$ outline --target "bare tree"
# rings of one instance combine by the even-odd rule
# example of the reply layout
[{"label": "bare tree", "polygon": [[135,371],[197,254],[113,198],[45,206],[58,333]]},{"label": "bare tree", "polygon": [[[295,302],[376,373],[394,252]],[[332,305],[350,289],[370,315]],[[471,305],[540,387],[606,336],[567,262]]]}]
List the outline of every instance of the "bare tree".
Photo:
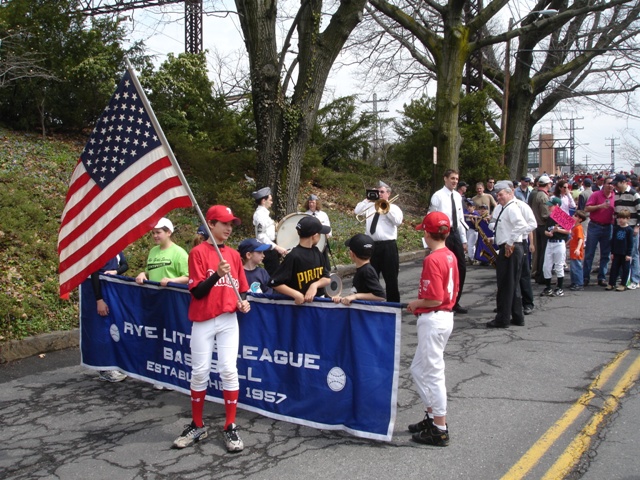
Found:
[{"label": "bare tree", "polygon": [[[548,37],[556,35],[560,31],[577,27],[573,19],[599,17],[603,11],[614,10],[632,2],[628,0],[612,0],[608,2],[591,2],[587,0],[580,0],[569,3],[565,0],[539,1],[533,8],[533,13],[524,18],[518,27],[495,34],[491,33],[489,27],[496,23],[495,18],[510,0],[493,0],[474,16],[464,14],[465,2],[458,0],[451,0],[441,3],[431,0],[404,0],[395,4],[382,0],[368,0],[378,13],[370,12],[386,32],[411,53],[411,57],[424,68],[434,75],[437,81],[436,104],[436,144],[438,148],[438,169],[457,168],[461,139],[458,127],[459,102],[465,64],[471,59],[473,53],[481,50],[486,58],[493,54],[485,53],[488,48],[518,37],[531,39],[527,42],[520,42],[520,48],[531,51]],[[504,74],[500,75],[497,67],[491,73],[495,89],[493,97],[498,103],[500,78],[504,82]],[[510,130],[514,132],[518,128],[513,119],[530,113],[523,110],[511,114]],[[567,76],[580,66],[575,62],[569,62],[560,68]],[[546,9],[560,10],[559,14],[552,17],[543,17],[536,13]],[[514,73],[514,94],[526,86]],[[608,47],[594,41],[592,31],[591,40],[603,54]],[[533,63],[523,56],[518,58],[517,65]],[[593,58],[599,54],[595,51],[584,55]],[[620,19],[621,13],[611,13],[613,17]],[[584,24],[591,24],[591,20],[586,20]],[[554,78],[562,78],[560,72]],[[513,170],[519,170],[518,163]],[[405,31],[401,34],[398,26]]]},{"label": "bare tree", "polygon": [[[293,13],[289,28],[278,34],[278,4],[278,0],[235,0],[249,60],[254,114],[257,131],[258,165],[258,183],[262,186],[270,186],[274,194],[274,206],[277,217],[296,210],[303,156],[314,124],[327,79],[333,64],[348,37],[362,18],[366,0],[343,0],[338,3],[330,2],[332,13],[323,12],[323,0],[303,0]],[[328,22],[323,30],[323,23],[327,18]],[[279,39],[284,39],[279,47]]]},{"label": "bare tree", "polygon": [[629,163],[628,164],[633,166],[634,172],[636,174],[640,174],[640,134],[632,130],[625,130],[623,133],[622,154],[622,158]]},{"label": "bare tree", "polygon": [[23,36],[22,32],[11,32],[0,39],[0,88],[4,88],[16,82],[26,79],[31,79],[38,78],[56,81],[57,77],[43,66],[45,59],[43,54],[37,52],[27,51],[19,47]]},{"label": "bare tree", "polygon": [[[640,88],[638,54],[639,46],[636,39],[640,30],[640,3],[614,5],[604,11],[575,15],[560,25],[546,30],[532,30],[521,35],[515,59],[515,65],[508,92],[508,119],[506,131],[507,160],[513,178],[526,172],[529,141],[533,127],[561,102],[569,100],[578,101],[587,97],[598,96],[606,97],[611,104],[615,97],[627,95]],[[504,69],[494,63],[485,62],[484,70],[485,76],[491,79],[497,90],[493,95],[495,101],[501,102],[504,94]]]}]

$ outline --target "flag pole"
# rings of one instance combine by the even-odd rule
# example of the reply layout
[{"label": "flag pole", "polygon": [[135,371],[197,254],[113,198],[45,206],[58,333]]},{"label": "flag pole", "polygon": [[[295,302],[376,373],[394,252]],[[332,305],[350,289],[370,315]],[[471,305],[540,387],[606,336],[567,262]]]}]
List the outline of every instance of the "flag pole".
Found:
[{"label": "flag pole", "polygon": [[[125,57],[126,68],[129,72],[139,94],[142,102],[149,115],[151,121],[160,138],[161,143],[166,147],[170,161],[175,169],[188,195],[192,202],[198,216],[201,222],[204,226],[215,249],[220,261],[225,261],[221,253],[210,230],[209,226],[192,192],[184,175],[157,119],[154,112],[149,103],[145,93],[135,74],[133,67],[127,57]],[[226,275],[239,301],[243,300],[236,286],[230,273],[227,273]]]}]

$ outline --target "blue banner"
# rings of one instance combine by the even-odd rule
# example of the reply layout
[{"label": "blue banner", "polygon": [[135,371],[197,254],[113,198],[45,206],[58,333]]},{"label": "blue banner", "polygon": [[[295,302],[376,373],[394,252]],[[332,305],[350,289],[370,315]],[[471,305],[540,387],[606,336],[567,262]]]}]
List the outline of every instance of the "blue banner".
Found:
[{"label": "blue banner", "polygon": [[[401,312],[399,303],[357,302],[348,307],[321,299],[310,304],[296,305],[283,297],[256,294],[250,297],[251,311],[245,315],[239,314],[240,342],[238,365],[240,380],[239,407],[276,419],[327,430],[343,430],[360,437],[390,441],[392,436],[396,412],[399,365]],[[187,316],[190,295],[184,286],[159,287],[151,281],[140,286],[127,277],[101,276],[102,295],[110,310],[107,317],[98,316],[90,279],[81,286],[80,320],[82,365],[100,370],[117,368],[137,379],[161,384],[188,394],[190,390],[190,342],[191,324]],[[222,403],[222,384],[215,370],[211,375],[207,396],[208,400]],[[211,361],[216,364],[216,352]]]}]

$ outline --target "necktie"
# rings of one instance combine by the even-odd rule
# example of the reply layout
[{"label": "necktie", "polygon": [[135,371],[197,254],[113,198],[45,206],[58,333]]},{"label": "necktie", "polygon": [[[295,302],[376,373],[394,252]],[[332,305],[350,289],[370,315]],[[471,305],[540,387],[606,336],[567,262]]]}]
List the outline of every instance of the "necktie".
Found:
[{"label": "necktie", "polygon": [[380,215],[378,212],[376,212],[373,217],[370,229],[370,233],[373,234],[375,233],[377,225]]},{"label": "necktie", "polygon": [[457,215],[457,211],[454,199],[454,194],[452,191],[451,195],[452,213],[451,218],[452,220],[451,225],[451,229],[454,233],[457,232],[458,222]]}]

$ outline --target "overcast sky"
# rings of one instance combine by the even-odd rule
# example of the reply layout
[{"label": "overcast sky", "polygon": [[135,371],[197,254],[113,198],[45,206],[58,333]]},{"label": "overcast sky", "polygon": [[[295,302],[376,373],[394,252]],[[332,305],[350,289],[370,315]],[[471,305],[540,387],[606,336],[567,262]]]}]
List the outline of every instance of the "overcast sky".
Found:
[{"label": "overcast sky", "polygon": [[[602,101],[596,99],[589,101],[594,108],[580,107],[579,111],[563,103],[534,127],[534,139],[540,133],[553,133],[558,140],[556,147],[569,146],[570,129],[570,119],[574,117],[575,135],[575,164],[609,164],[611,160],[611,144],[614,143],[616,169],[628,169],[633,166],[623,159],[622,150],[625,129],[637,130],[640,125],[640,116],[630,116]],[[144,40],[150,54],[156,55],[158,64],[164,60],[168,53],[178,54],[184,51],[184,7],[181,3],[161,9],[150,8],[127,12],[131,19],[128,24],[133,30],[135,38]],[[210,52],[208,59],[211,68],[214,63],[212,52],[217,51],[223,54],[231,53],[240,56],[245,54],[239,25],[235,12],[224,15],[206,13],[203,22],[203,38],[204,48]],[[372,100],[369,96],[362,91],[353,73],[344,68],[330,75],[323,101],[327,101],[336,97],[358,94],[360,100]],[[385,103],[378,102],[378,111],[387,110],[379,115],[383,117],[396,117],[403,104],[412,100],[409,96]],[[361,103],[360,108],[364,110],[372,110],[372,103]],[[217,3],[233,6],[233,2],[229,0]],[[205,12],[211,3],[205,1]]]}]

